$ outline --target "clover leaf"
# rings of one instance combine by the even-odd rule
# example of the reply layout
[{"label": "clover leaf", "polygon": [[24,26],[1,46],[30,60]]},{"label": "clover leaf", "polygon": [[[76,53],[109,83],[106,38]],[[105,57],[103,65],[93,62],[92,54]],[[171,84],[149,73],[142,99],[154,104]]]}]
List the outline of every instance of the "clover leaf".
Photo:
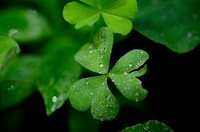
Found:
[{"label": "clover leaf", "polygon": [[144,67],[138,71],[133,71],[135,70],[145,63],[149,56],[148,55],[145,51],[137,49],[130,51],[119,59],[112,69],[109,74],[109,76],[122,94],[127,98],[133,101],[135,101],[137,102],[144,99],[147,95],[147,90],[143,89],[140,79],[135,78],[142,75],[146,72],[147,68],[146,66]]},{"label": "clover leaf", "polygon": [[132,21],[129,21],[136,15],[137,9],[137,1],[135,0],[112,0],[108,1],[104,0],[81,0],[78,2],[73,1],[65,5],[65,6],[63,10],[63,16],[65,20],[72,24],[75,24],[76,29],[80,28],[84,26],[92,26],[102,17],[106,25],[115,33],[119,33],[123,35],[127,34],[131,31],[132,27]]},{"label": "clover leaf", "polygon": [[108,71],[109,67],[110,59],[113,43],[113,34],[109,27],[101,27],[94,35],[92,43],[87,43],[77,52],[75,56],[75,60],[84,67],[91,71],[96,72],[103,75],[86,78],[81,79],[75,82],[72,86],[69,91],[69,98],[70,102],[74,108],[80,111],[85,111],[91,108],[91,113],[94,118],[100,120],[110,120],[114,118],[118,113],[119,109],[119,105],[113,94],[111,92],[108,87],[107,82],[108,77],[110,77],[121,93],[127,98],[133,101],[137,102],[143,100],[146,96],[148,92],[142,88],[141,81],[137,77],[141,76],[145,74],[147,70],[146,64],[143,68],[139,69],[146,61],[148,59],[148,55],[145,51],[137,49],[130,51],[119,59],[110,72]]},{"label": "clover leaf", "polygon": [[16,41],[6,36],[0,36],[0,72],[10,60],[20,52],[20,49]]},{"label": "clover leaf", "polygon": [[102,76],[98,76],[86,78],[81,79],[74,83],[70,90],[69,96],[70,102],[74,108],[80,111],[85,111],[90,108],[91,108],[91,111],[92,115],[95,119],[102,120],[110,120],[114,118],[115,118],[118,113],[119,109],[119,105],[116,99],[109,89],[107,83],[107,77],[103,75]]},{"label": "clover leaf", "polygon": [[103,27],[94,35],[93,40],[93,41],[94,42],[85,44],[76,54],[75,56],[75,60],[81,64],[81,65],[90,70],[101,74],[106,74],[108,71],[109,65],[113,42],[113,34],[111,30],[107,27]]},{"label": "clover leaf", "polygon": [[174,132],[174,130],[169,127],[169,126],[162,122],[160,122],[156,120],[150,120],[148,121],[143,124],[141,124],[139,123],[133,126],[126,127],[126,128],[120,131],[121,132],[151,132],[149,131],[154,132]]}]

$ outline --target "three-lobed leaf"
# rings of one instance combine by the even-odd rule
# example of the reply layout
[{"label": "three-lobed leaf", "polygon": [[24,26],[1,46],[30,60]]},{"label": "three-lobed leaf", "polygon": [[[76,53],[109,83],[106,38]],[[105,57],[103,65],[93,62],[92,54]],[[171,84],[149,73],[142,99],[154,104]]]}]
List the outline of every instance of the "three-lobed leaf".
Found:
[{"label": "three-lobed leaf", "polygon": [[87,25],[88,26],[93,26],[99,19],[101,15],[104,20],[104,21],[109,28],[115,33],[119,33],[123,35],[125,35],[129,33],[132,29],[132,22],[129,20],[132,18],[136,15],[137,9],[137,1],[135,0],[110,0],[112,1],[98,0],[95,1],[91,0],[81,0],[81,2],[71,2],[65,5],[64,9],[63,10],[63,15],[65,20],[72,24],[75,24],[75,28],[80,28]]},{"label": "three-lobed leaf", "polygon": [[81,80],[76,81],[70,89],[69,96],[72,106],[76,109],[80,111],[85,111],[91,108],[91,113],[94,118],[100,120],[108,120],[113,119],[117,115],[119,107],[117,102],[115,98],[112,94],[107,85],[107,80],[109,76],[116,86],[123,95],[127,98],[133,101],[137,102],[142,100],[146,97],[148,92],[142,87],[141,82],[137,77],[141,76],[145,74],[148,66],[144,66],[143,68],[139,69],[147,60],[149,56],[145,51],[137,49],[130,51],[119,59],[109,73],[108,71],[113,42],[113,34],[111,30],[107,27],[103,27],[95,33],[93,39],[93,43],[87,43],[77,52],[75,56],[75,60],[87,69],[104,75],[87,78],[79,79]]}]

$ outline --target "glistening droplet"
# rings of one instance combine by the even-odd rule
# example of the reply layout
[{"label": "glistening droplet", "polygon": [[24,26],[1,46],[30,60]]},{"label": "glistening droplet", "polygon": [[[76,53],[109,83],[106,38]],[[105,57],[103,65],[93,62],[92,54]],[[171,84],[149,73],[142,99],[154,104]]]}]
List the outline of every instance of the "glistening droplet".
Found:
[{"label": "glistening droplet", "polygon": [[99,65],[100,68],[103,68],[104,65],[101,63]]},{"label": "glistening droplet", "polygon": [[53,95],[52,100],[54,103],[56,102],[58,98],[55,96],[54,97]]}]

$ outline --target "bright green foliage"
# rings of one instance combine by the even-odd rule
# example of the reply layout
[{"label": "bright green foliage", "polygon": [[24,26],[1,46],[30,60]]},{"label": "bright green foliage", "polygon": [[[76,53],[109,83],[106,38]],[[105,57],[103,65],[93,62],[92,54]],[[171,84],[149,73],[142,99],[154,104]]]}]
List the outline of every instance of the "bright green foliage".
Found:
[{"label": "bright green foliage", "polygon": [[56,110],[60,108],[68,98],[68,95],[69,97],[68,91],[72,84],[73,83],[78,79],[81,73],[81,67],[78,63],[74,61],[74,55],[77,50],[80,47],[76,43],[78,42],[73,39],[69,38],[65,37],[59,37],[53,40],[42,50],[43,56],[43,60],[40,69],[41,72],[39,77],[38,88],[43,97],[45,103],[47,116],[51,114]]},{"label": "bright green foliage", "polygon": [[143,123],[145,124],[137,124],[133,126],[128,127],[120,131],[121,132],[174,132],[170,127],[163,123],[156,120],[148,120],[150,121]]},{"label": "bright green foliage", "polygon": [[1,106],[0,104],[0,109],[6,109],[14,106],[19,104],[20,103],[32,94],[36,89],[35,85],[34,85],[38,76],[39,71],[40,59],[38,56],[31,55],[27,55],[25,56],[21,56],[14,58],[13,59],[3,71],[1,74],[0,87],[0,94],[1,92],[0,98]]},{"label": "bright green foliage", "polygon": [[76,54],[75,56],[75,60],[80,63],[80,64],[86,68],[92,70],[90,71],[96,72],[102,74],[106,74],[108,71],[109,65],[113,42],[113,35],[112,31],[108,28],[107,27],[103,27],[94,35],[93,40],[93,41],[94,42],[85,44]]},{"label": "bright green foliage", "polygon": [[199,22],[200,24],[200,19],[199,0],[164,0],[166,1],[160,0],[156,0],[156,2],[152,0],[138,0],[138,7],[140,11],[137,14],[135,18],[134,16],[133,22],[135,29],[136,30],[142,34],[156,42],[157,42],[164,45],[173,51],[179,53],[185,53],[190,51],[200,44],[200,29]]},{"label": "bright green foliage", "polygon": [[127,35],[132,29],[132,23],[129,19],[133,18],[136,14],[137,10],[137,1],[135,0],[112,0],[108,1],[104,0],[79,0],[82,2],[71,2],[66,5],[63,10],[63,15],[65,20],[72,24],[76,24],[74,28],[80,28],[84,26],[92,26],[98,21],[100,17],[102,17],[107,26],[115,33],[119,33],[123,35]]},{"label": "bright green foliage", "polygon": [[114,96],[109,89],[107,83],[107,77],[105,76],[95,76],[97,77],[84,78],[76,82],[72,87],[69,94],[70,96],[70,101],[73,107],[80,111],[85,111],[91,107],[91,111],[92,115],[95,119],[102,120],[110,120],[114,118],[118,114],[119,106],[117,101]]},{"label": "bright green foliage", "polygon": [[0,12],[0,34],[8,35],[9,36],[14,39],[18,42],[22,42],[24,43],[31,42],[46,38],[50,36],[50,29],[49,25],[47,21],[41,14],[37,13],[37,11],[29,9],[23,8],[8,8],[10,9],[6,9]]},{"label": "bright green foliage", "polygon": [[146,71],[147,67],[142,68],[138,71],[136,71],[139,67],[145,63],[148,58],[148,54],[142,50],[133,50],[129,52],[119,59],[116,64],[110,72],[108,72],[110,57],[111,52],[113,43],[113,36],[111,32],[108,27],[102,27],[98,32],[94,34],[93,43],[89,43],[85,45],[79,50],[75,56],[75,60],[81,64],[81,65],[90,70],[104,75],[86,78],[81,79],[75,82],[71,88],[70,87],[69,98],[71,103],[74,108],[80,111],[85,111],[91,108],[92,115],[95,119],[102,120],[110,120],[116,117],[118,113],[119,109],[119,105],[117,101],[114,96],[109,89],[107,83],[107,78],[110,77],[117,87],[122,94],[129,99],[133,101],[137,102],[144,99],[147,95],[147,91],[142,88],[140,80],[135,77],[142,76]]},{"label": "bright green foliage", "polygon": [[122,74],[129,73],[134,70],[138,69],[140,66],[144,64],[149,57],[147,53],[145,51],[137,49],[133,50],[129,51],[129,52],[119,59],[112,69],[110,73],[118,74]]},{"label": "bright green foliage", "polygon": [[16,41],[6,36],[1,36],[0,34],[0,73],[2,70],[11,59],[17,55],[20,51],[20,49]]},{"label": "bright green foliage", "polygon": [[138,71],[133,71],[139,68],[140,66],[144,64],[149,57],[147,53],[145,51],[141,50],[131,50],[133,51],[129,51],[127,54],[120,58],[111,71],[110,70],[109,76],[122,94],[127,98],[129,99],[137,102],[144,99],[147,95],[148,92],[144,89],[143,88],[141,84],[141,81],[135,77],[141,76],[146,72],[147,68],[146,66]]}]

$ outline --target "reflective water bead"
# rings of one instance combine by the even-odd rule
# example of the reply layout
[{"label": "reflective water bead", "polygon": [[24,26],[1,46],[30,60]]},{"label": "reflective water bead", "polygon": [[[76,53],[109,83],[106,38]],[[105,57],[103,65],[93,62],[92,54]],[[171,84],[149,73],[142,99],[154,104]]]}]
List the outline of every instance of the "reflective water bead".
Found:
[{"label": "reflective water bead", "polygon": [[84,83],[87,85],[90,83],[87,81]]},{"label": "reflective water bead", "polygon": [[99,65],[100,68],[103,68],[104,65],[101,63]]},{"label": "reflective water bead", "polygon": [[56,102],[58,98],[55,96],[54,97],[53,95],[52,100],[54,103]]}]

